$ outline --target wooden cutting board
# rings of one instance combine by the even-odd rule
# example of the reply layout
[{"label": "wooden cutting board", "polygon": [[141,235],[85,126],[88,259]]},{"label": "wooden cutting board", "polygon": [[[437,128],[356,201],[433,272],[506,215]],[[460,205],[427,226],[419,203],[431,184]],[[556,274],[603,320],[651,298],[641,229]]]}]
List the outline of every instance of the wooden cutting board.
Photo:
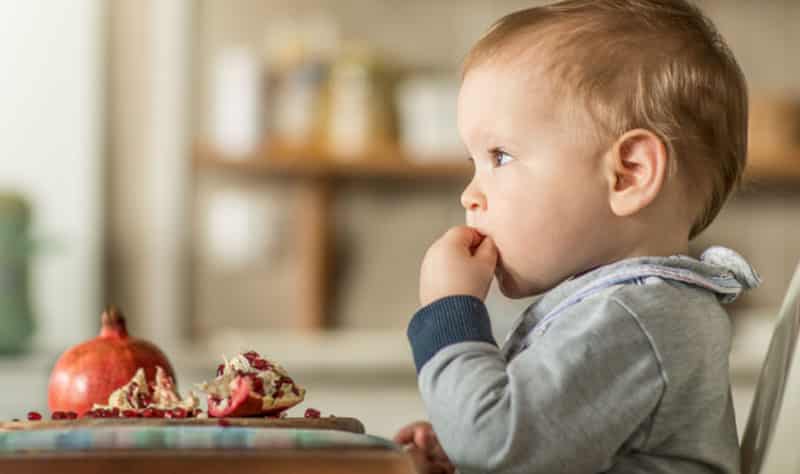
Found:
[{"label": "wooden cutting board", "polygon": [[254,428],[284,428],[337,430],[360,434],[365,432],[364,425],[357,418],[337,417],[323,417],[319,418],[228,418],[221,419],[213,418],[200,419],[196,418],[173,419],[149,418],[84,418],[69,420],[13,421],[7,422],[0,422],[0,431],[84,428],[119,426],[234,426]]}]

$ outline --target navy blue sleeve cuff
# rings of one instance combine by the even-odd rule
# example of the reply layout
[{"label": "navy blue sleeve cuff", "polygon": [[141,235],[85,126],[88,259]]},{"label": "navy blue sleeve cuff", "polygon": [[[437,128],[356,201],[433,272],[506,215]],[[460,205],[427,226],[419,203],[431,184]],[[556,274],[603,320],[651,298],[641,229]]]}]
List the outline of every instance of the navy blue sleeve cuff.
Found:
[{"label": "navy blue sleeve cuff", "polygon": [[492,333],[488,312],[484,303],[479,299],[472,296],[459,295],[442,298],[418,310],[409,324],[407,333],[411,346],[418,374],[425,364],[429,360],[440,350],[452,344],[469,341],[480,342],[486,342],[498,346]]}]

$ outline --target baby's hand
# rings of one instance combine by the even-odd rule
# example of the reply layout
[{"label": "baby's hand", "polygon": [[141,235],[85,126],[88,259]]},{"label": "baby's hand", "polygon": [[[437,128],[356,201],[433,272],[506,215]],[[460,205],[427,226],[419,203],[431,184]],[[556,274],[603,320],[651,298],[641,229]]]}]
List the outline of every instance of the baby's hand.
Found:
[{"label": "baby's hand", "polygon": [[470,227],[460,226],[450,229],[428,249],[421,266],[420,285],[420,305],[425,306],[443,297],[454,295],[472,295],[484,301],[493,278],[498,256],[496,248],[490,237],[482,235]]},{"label": "baby's hand", "polygon": [[455,469],[439,443],[430,423],[420,421],[410,424],[403,428],[395,435],[394,442],[405,446],[415,465],[419,474],[453,474]]}]

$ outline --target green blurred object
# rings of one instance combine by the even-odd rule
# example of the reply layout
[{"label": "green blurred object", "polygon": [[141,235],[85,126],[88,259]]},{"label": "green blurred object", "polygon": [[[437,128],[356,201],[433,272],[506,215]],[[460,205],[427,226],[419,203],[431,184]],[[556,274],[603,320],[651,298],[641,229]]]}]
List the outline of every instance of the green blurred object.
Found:
[{"label": "green blurred object", "polygon": [[30,205],[24,197],[18,194],[0,192],[0,354],[16,354],[24,352],[28,347],[34,328],[30,300],[29,287],[30,259],[33,249],[29,231],[31,216]]}]

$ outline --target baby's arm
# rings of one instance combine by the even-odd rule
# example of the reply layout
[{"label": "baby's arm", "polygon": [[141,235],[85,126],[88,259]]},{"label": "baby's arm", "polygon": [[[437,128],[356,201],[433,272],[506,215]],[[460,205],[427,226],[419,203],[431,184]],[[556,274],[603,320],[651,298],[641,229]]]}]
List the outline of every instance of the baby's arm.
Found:
[{"label": "baby's arm", "polygon": [[452,461],[463,472],[502,472],[551,473],[555,472],[586,473],[602,472],[611,466],[614,454],[626,443],[645,443],[647,420],[660,399],[664,386],[657,358],[648,340],[632,315],[612,299],[580,305],[581,314],[566,321],[559,319],[507,365],[492,337],[485,306],[477,298],[456,296],[439,300],[419,311],[410,324],[409,335],[418,369],[421,393],[439,440]]}]

